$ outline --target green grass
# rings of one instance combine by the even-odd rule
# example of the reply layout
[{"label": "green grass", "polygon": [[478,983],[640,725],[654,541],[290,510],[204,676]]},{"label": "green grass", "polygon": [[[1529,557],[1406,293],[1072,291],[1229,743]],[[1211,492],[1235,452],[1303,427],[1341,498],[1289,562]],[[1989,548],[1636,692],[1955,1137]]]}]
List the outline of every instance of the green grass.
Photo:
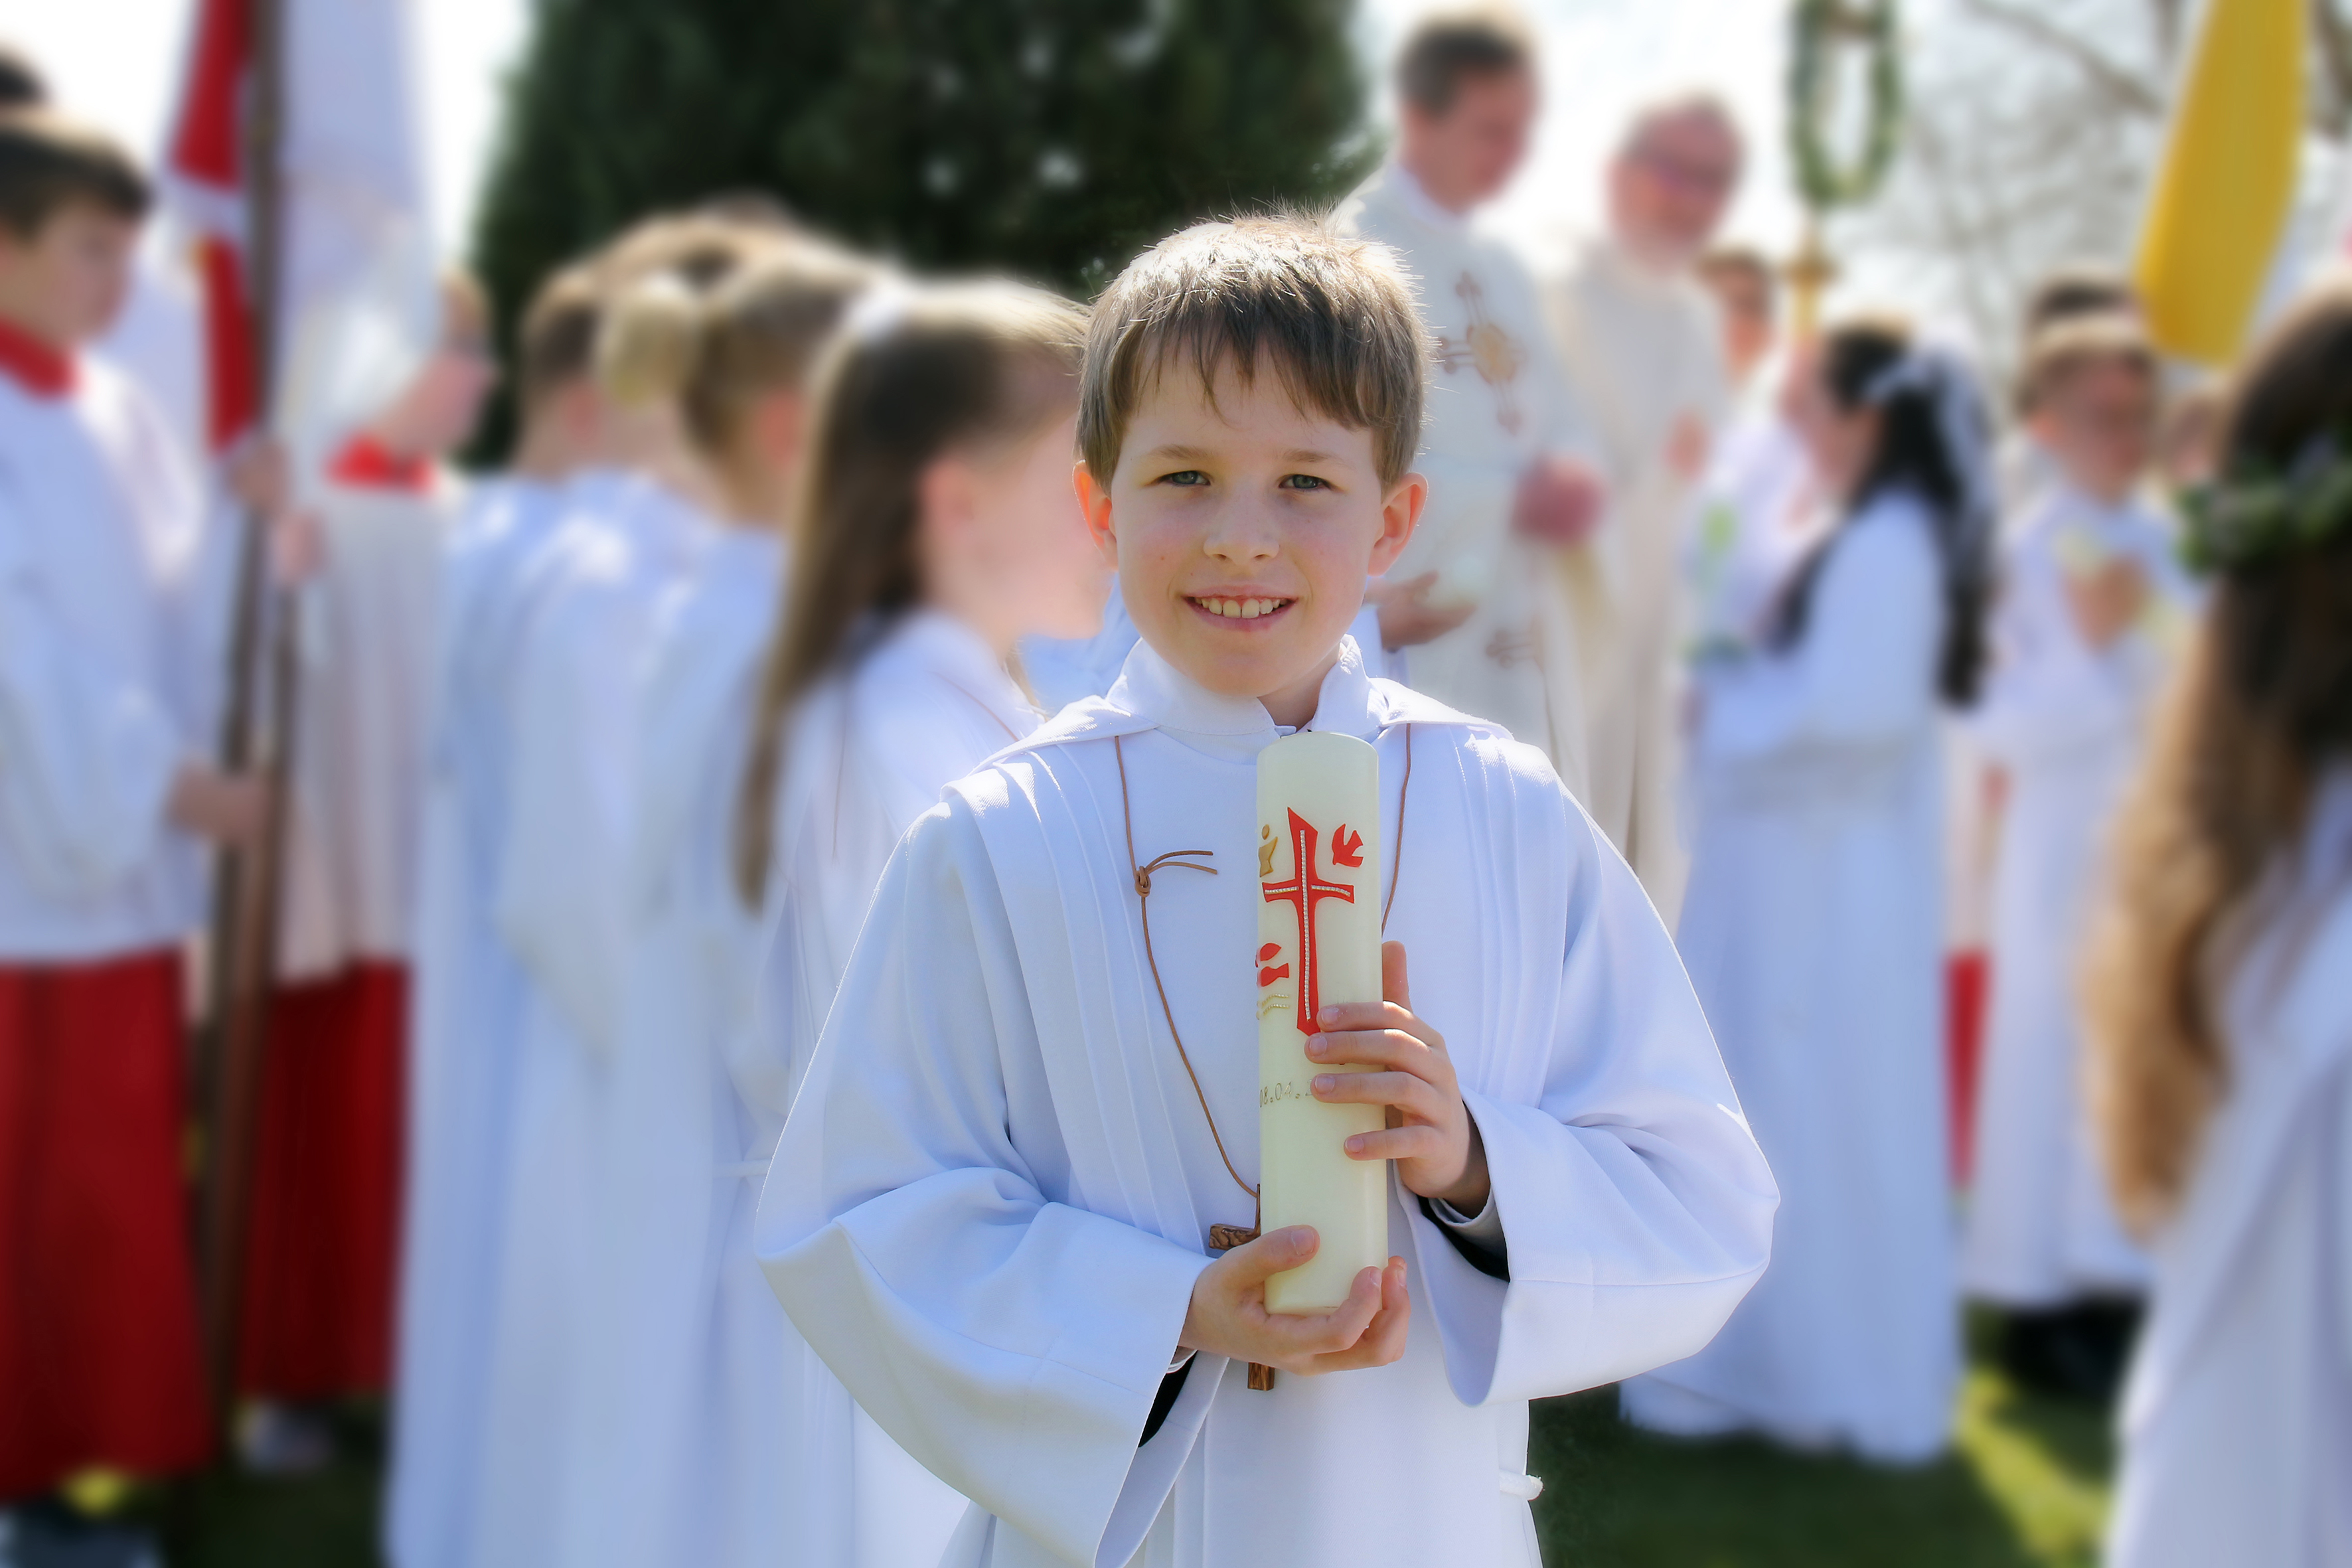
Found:
[{"label": "green grass", "polygon": [[[1793,1455],[1748,1439],[1685,1444],[1635,1431],[1618,1420],[1613,1388],[1538,1404],[1534,1414],[1529,1469],[1547,1482],[1535,1510],[1549,1568],[2093,1568],[2114,1459],[2105,1413],[2084,1404],[2021,1394],[1978,1355],[1962,1393],[1952,1454],[1934,1465],[1896,1471],[1835,1458]],[[243,1478],[226,1466],[169,1495],[150,1495],[139,1510],[174,1537],[172,1568],[375,1568],[375,1496],[383,1450],[381,1416],[362,1408],[341,1419],[343,1457],[327,1474],[295,1481]]]},{"label": "green grass", "polygon": [[1797,1455],[1749,1439],[1685,1443],[1637,1431],[1619,1421],[1613,1388],[1541,1403],[1533,1415],[1529,1469],[1547,1482],[1535,1511],[1549,1568],[2094,1568],[2114,1460],[2107,1413],[2084,1403],[2024,1394],[1978,1355],[1963,1387],[1951,1453],[1932,1466],[1891,1470],[1843,1458]]}]

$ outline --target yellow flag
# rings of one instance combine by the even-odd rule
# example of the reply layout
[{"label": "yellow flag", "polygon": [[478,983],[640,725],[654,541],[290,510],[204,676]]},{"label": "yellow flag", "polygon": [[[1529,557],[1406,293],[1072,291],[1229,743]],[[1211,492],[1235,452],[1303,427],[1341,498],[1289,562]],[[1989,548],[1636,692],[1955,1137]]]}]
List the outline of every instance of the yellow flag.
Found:
[{"label": "yellow flag", "polygon": [[2235,359],[2275,258],[2294,195],[2305,106],[2305,0],[2209,0],[2189,68],[2183,77],[2141,234],[2134,272],[2150,330],[2163,350],[2186,359],[2218,366]]}]

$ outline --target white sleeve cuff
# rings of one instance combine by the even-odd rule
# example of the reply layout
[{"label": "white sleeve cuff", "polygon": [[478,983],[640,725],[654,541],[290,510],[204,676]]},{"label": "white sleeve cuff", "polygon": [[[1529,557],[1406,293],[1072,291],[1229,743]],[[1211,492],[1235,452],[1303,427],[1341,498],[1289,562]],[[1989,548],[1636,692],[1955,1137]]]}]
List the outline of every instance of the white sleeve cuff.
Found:
[{"label": "white sleeve cuff", "polygon": [[1505,1234],[1502,1220],[1491,1186],[1486,1203],[1477,1215],[1466,1215],[1443,1199],[1427,1199],[1433,1215],[1440,1225],[1455,1233],[1486,1253],[1500,1253],[1505,1247]]}]

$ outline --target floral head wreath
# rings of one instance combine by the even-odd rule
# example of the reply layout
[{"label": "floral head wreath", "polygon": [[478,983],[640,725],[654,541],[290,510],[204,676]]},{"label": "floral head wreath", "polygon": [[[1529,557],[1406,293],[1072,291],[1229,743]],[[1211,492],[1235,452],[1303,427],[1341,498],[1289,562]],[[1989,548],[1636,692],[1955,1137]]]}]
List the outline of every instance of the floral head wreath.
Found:
[{"label": "floral head wreath", "polygon": [[2352,458],[2336,433],[2326,430],[2307,439],[2284,471],[2262,462],[2236,465],[2228,475],[2189,492],[2183,502],[2186,521],[2182,552],[2191,568],[2202,574],[2255,566],[2352,531]]}]

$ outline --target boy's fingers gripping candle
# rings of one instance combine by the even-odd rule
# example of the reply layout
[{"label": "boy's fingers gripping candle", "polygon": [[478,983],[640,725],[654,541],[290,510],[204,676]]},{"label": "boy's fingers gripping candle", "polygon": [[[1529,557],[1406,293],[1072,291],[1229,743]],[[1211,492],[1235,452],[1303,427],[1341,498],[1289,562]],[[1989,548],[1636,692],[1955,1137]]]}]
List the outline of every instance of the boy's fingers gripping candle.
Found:
[{"label": "boy's fingers gripping candle", "polygon": [[1318,1068],[1304,1053],[1324,1005],[1381,999],[1381,826],[1378,755],[1367,742],[1343,734],[1308,732],[1277,741],[1259,753],[1258,767],[1260,908],[1255,989],[1260,1039],[1262,1230],[1305,1224],[1317,1231],[1321,1245],[1310,1262],[1268,1280],[1266,1310],[1293,1315],[1328,1311],[1343,1304],[1359,1272],[1387,1261],[1386,1162],[1349,1159],[1344,1141],[1386,1124],[1382,1106],[1324,1103],[1310,1089]]}]

